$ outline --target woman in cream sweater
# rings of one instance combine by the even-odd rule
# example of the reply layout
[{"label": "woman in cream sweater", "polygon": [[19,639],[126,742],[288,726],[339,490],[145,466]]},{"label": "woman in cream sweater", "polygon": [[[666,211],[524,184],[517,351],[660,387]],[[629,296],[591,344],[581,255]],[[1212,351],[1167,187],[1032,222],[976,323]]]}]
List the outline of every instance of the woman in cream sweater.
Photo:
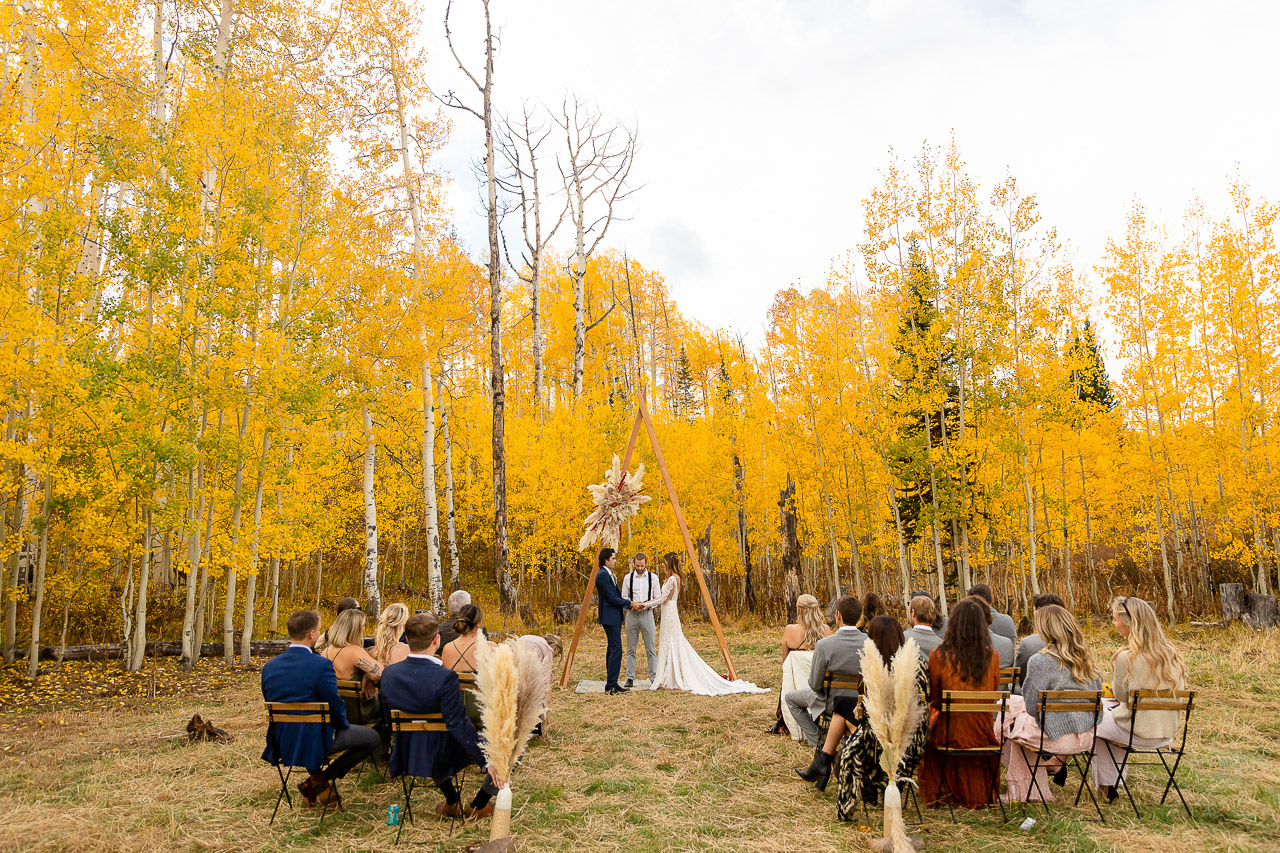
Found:
[{"label": "woman in cream sweater", "polygon": [[1132,745],[1143,750],[1168,746],[1181,723],[1178,711],[1142,711],[1135,726],[1129,703],[1134,690],[1186,690],[1186,667],[1179,653],[1166,637],[1151,606],[1144,600],[1131,596],[1116,598],[1111,606],[1114,627],[1120,635],[1129,641],[1115,656],[1112,692],[1115,698],[1106,700],[1103,717],[1096,730],[1097,744],[1092,776],[1094,782],[1110,802],[1117,797],[1116,785],[1124,777],[1120,770],[1132,734]]}]

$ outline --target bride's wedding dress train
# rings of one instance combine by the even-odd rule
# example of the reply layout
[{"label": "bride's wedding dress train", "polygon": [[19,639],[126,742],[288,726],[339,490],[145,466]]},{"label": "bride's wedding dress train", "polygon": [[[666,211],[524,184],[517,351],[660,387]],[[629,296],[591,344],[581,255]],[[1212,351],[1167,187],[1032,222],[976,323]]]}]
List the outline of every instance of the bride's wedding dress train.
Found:
[{"label": "bride's wedding dress train", "polygon": [[730,681],[722,677],[699,656],[684,636],[680,621],[676,592],[678,580],[673,574],[663,585],[661,594],[657,600],[661,602],[661,623],[658,646],[658,663],[656,673],[651,682],[651,689],[675,689],[708,696],[742,693],[762,693],[770,691],[743,680]]}]

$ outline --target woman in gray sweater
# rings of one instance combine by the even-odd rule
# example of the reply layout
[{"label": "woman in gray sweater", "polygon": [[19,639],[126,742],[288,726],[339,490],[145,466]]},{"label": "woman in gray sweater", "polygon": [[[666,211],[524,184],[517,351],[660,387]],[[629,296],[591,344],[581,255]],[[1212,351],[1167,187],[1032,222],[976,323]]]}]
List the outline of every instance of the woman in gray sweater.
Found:
[{"label": "woman in gray sweater", "polygon": [[1058,757],[1088,751],[1092,742],[1095,723],[1094,706],[1091,702],[1080,711],[1046,713],[1043,735],[1043,750],[1056,757],[1041,761],[1033,785],[1031,775],[1036,753],[1041,747],[1041,733],[1037,710],[1042,691],[1101,689],[1101,675],[1091,651],[1085,646],[1083,635],[1074,617],[1064,607],[1049,605],[1035,611],[1035,630],[1044,643],[1044,648],[1029,659],[1023,690],[1024,707],[1006,723],[1006,744],[1003,759],[1007,767],[1008,798],[1012,800],[1052,799],[1045,776],[1048,770],[1056,770],[1054,781],[1062,785],[1066,778],[1066,762]]}]

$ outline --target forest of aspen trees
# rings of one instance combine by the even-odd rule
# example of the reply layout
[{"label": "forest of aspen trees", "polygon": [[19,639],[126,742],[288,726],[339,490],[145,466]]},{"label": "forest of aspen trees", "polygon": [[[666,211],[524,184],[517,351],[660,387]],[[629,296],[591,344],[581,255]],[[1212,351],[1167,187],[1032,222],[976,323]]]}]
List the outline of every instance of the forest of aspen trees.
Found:
[{"label": "forest of aspen trees", "polygon": [[[455,58],[424,55],[414,33],[441,23],[408,0],[196,3],[189,0],[17,0],[0,10],[0,318],[0,496],[4,661],[46,645],[124,642],[126,666],[141,668],[146,639],[182,640],[189,666],[203,641],[224,640],[227,659],[253,637],[277,636],[288,612],[350,595],[440,608],[450,586],[498,588],[504,610],[548,621],[552,604],[580,599],[591,556],[575,552],[593,484],[624,445],[643,388],[691,530],[709,560],[720,609],[776,621],[784,611],[785,572],[824,601],[839,592],[931,590],[947,603],[981,580],[1019,614],[1037,591],[1058,591],[1078,614],[1099,614],[1111,594],[1139,593],[1175,622],[1214,610],[1218,582],[1270,593],[1280,581],[1280,399],[1277,208],[1238,177],[1217,188],[1230,215],[1212,216],[1193,198],[1180,219],[1154,220],[1137,201],[1099,258],[1078,257],[1030,188],[1011,177],[972,174],[955,140],[884,158],[879,186],[861,201],[865,224],[815,287],[778,287],[761,339],[684,317],[661,270],[595,241],[585,252],[561,178],[573,135],[549,132],[541,152],[543,229],[531,255],[460,244],[443,195],[438,153],[454,122],[478,120],[432,94],[433,69]],[[623,550],[682,550],[674,518],[651,476],[648,505],[623,539]],[[489,156],[507,245],[532,210],[512,157]],[[485,67],[485,43],[457,42],[459,61]],[[615,169],[608,201],[643,191]],[[496,86],[515,74],[497,53],[489,69]],[[534,122],[555,132],[559,105]],[[795,517],[797,543],[784,541],[785,516]],[[638,458],[655,471],[653,451],[641,441]],[[495,523],[495,480],[505,507]]]}]

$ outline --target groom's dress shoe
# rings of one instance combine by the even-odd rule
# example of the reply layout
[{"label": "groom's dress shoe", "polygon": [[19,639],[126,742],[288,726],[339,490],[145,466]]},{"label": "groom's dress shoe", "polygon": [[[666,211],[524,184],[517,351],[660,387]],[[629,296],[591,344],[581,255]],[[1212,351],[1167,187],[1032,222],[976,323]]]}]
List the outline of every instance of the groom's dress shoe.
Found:
[{"label": "groom's dress shoe", "polygon": [[619,686],[614,686],[606,689],[606,693],[613,695],[620,695],[629,692],[626,688]]}]

